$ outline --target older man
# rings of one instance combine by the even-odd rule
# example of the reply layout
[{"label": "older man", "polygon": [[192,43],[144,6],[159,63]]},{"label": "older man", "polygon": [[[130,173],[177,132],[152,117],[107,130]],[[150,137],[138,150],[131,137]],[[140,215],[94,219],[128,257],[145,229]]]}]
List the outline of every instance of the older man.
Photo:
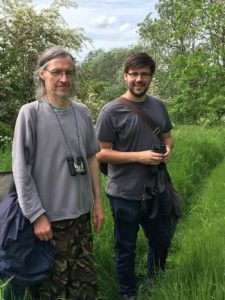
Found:
[{"label": "older man", "polygon": [[36,92],[36,101],[22,106],[17,119],[14,135],[13,146],[13,172],[18,195],[18,200],[24,214],[33,225],[35,235],[41,240],[51,240],[55,248],[55,261],[52,279],[41,284],[40,295],[43,299],[95,299],[97,290],[97,282],[96,273],[92,257],[92,238],[90,218],[90,214],[92,207],[93,224],[98,231],[101,227],[104,219],[104,214],[99,189],[99,170],[96,155],[99,149],[89,111],[85,105],[78,103],[74,103],[71,99],[74,94],[75,64],[73,56],[65,49],[59,46],[55,46],[48,49],[40,56],[37,66],[37,74],[38,80]]}]

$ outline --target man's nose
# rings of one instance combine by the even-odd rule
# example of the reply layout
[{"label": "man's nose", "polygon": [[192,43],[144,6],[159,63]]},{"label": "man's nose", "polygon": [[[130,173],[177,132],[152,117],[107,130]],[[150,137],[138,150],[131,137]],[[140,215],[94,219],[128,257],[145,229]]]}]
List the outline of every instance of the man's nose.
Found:
[{"label": "man's nose", "polygon": [[142,80],[143,78],[142,74],[138,74],[136,78],[136,80]]},{"label": "man's nose", "polygon": [[67,75],[65,72],[62,72],[60,77],[60,81],[64,81],[63,82],[68,80],[68,76]]}]

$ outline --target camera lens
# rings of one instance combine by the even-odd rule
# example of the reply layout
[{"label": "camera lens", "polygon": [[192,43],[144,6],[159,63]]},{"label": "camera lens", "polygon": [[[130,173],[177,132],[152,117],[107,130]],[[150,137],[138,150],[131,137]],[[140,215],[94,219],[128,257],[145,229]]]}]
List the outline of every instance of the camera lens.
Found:
[{"label": "camera lens", "polygon": [[152,151],[159,153],[162,152],[160,150],[160,146],[156,145],[153,145],[152,147]]}]

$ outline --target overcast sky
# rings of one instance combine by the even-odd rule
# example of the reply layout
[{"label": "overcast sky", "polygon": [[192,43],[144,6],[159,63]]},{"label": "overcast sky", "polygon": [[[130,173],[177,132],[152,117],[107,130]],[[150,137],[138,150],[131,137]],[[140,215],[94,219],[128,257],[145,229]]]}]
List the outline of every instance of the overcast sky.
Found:
[{"label": "overcast sky", "polygon": [[[88,47],[87,49],[83,49],[83,54],[81,54],[81,59],[88,51],[100,48],[107,51],[113,48],[126,47],[136,43],[138,41],[137,28],[137,24],[143,21],[147,14],[151,12],[153,18],[157,17],[155,9],[155,5],[159,0],[97,0],[93,1],[89,0],[75,0],[78,6],[76,9],[72,8],[68,9],[62,9],[61,13],[64,18],[70,27],[74,28],[78,28],[82,27],[85,31],[85,35],[93,41],[93,45]],[[51,3],[51,0],[35,0],[34,2],[36,7],[40,8]]]}]

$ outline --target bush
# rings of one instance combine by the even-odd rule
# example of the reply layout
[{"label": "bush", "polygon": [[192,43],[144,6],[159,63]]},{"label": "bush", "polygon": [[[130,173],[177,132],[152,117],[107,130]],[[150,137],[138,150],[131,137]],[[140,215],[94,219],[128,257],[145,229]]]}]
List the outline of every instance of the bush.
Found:
[{"label": "bush", "polygon": [[2,150],[6,150],[6,149],[10,144],[11,146],[12,141],[13,131],[10,127],[2,122],[0,122],[0,149]]},{"label": "bush", "polygon": [[13,132],[12,128],[8,125],[0,121],[0,134],[1,136],[5,136],[12,137],[13,136]]}]

